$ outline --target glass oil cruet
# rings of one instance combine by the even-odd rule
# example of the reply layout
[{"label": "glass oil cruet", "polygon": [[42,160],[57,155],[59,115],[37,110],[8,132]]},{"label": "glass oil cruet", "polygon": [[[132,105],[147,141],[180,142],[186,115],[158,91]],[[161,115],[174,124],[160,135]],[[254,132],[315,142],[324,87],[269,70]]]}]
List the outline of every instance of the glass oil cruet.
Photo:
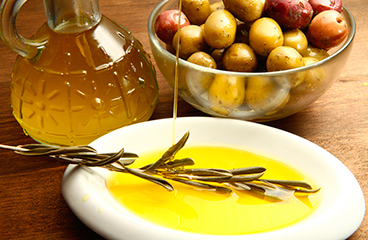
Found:
[{"label": "glass oil cruet", "polygon": [[11,91],[11,102],[13,110],[13,114],[22,127],[25,133],[40,143],[68,146],[88,144],[98,137],[123,126],[134,123],[147,120],[151,117],[158,99],[158,88],[155,71],[149,56],[144,50],[141,44],[128,30],[112,21],[100,13],[98,0],[44,0],[44,4],[47,21],[31,39],[27,39],[18,34],[16,30],[16,17],[19,10],[26,0],[4,0],[1,6],[1,20],[0,33],[4,42],[19,55],[14,65],[12,76]]}]

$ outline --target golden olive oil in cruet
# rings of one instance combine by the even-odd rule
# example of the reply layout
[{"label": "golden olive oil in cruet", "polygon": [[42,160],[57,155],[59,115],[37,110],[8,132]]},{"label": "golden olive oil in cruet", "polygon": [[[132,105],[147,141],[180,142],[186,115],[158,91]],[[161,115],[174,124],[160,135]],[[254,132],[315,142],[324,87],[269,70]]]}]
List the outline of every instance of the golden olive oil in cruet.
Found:
[{"label": "golden olive oil in cruet", "polygon": [[158,87],[154,68],[148,55],[139,41],[126,29],[100,14],[97,0],[60,0],[44,1],[47,21],[34,36],[31,40],[22,38],[11,30],[15,28],[15,20],[7,19],[5,13],[12,5],[16,6],[16,0],[8,0],[2,7],[1,35],[5,43],[20,55],[16,60],[12,74],[11,95],[11,102],[14,116],[27,134],[37,141],[48,144],[65,145],[83,145],[89,143],[98,137],[123,126],[149,119],[153,112],[158,98]]}]

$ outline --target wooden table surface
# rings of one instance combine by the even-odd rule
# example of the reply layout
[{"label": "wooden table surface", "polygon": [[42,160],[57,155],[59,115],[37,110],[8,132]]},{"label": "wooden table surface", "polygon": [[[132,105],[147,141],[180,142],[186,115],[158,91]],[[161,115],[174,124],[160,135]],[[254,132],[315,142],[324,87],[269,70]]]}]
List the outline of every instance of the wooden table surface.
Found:
[{"label": "wooden table surface", "polygon": [[[361,186],[365,196],[368,197],[368,52],[368,0],[344,0],[344,4],[354,16],[357,24],[357,30],[353,49],[342,74],[328,91],[318,100],[310,106],[298,113],[284,119],[271,122],[264,124],[288,131],[307,139],[326,149],[344,163],[356,177]],[[101,238],[82,223],[72,212],[67,205],[61,193],[61,181],[66,166],[46,157],[39,157],[29,158],[20,156],[10,151],[0,149],[0,239],[18,239],[22,238],[33,239],[96,239]],[[161,0],[144,0],[140,1],[126,0],[100,0],[100,7],[103,14],[130,29],[135,37],[141,41],[147,52],[151,53],[147,33],[147,21],[150,13],[154,7]],[[24,135],[22,130],[12,115],[10,104],[10,79],[12,68],[16,55],[0,41],[0,143],[11,145],[33,143],[32,139]],[[22,9],[18,17],[18,28],[20,33],[27,37],[31,36],[41,25],[45,20],[42,0],[29,0]],[[151,119],[172,117],[173,91],[158,72],[158,78],[160,89],[160,101]],[[178,116],[201,116],[205,115],[184,102],[180,99]],[[365,218],[361,226],[349,239],[368,239],[368,218]]]}]

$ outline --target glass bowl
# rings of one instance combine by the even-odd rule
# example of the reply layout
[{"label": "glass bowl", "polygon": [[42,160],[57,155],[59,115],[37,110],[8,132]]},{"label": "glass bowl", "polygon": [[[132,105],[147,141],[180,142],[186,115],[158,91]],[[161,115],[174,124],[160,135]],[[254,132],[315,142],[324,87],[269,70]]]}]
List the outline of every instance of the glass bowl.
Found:
[{"label": "glass bowl", "polygon": [[[329,56],[315,63],[299,68],[274,72],[258,72],[246,73],[212,69],[194,64],[182,59],[179,60],[178,89],[179,96],[194,107],[207,114],[218,117],[225,117],[260,122],[270,121],[286,117],[301,110],[319,98],[333,83],[339,76],[350,54],[356,29],[354,18],[345,6],[342,12],[348,26],[348,36],[340,45],[329,50]],[[175,82],[175,55],[166,50],[166,45],[158,39],[155,33],[154,24],[157,17],[161,12],[171,9],[178,9],[177,1],[164,0],[156,6],[150,15],[148,22],[148,29],[150,44],[154,58],[160,71],[168,83],[173,87]],[[224,102],[215,100],[209,86],[213,83],[215,79],[220,79],[216,90],[223,92],[218,94],[227,95],[226,91],[236,91],[244,100],[237,99]],[[310,76],[296,86],[290,82],[299,74]],[[229,83],[231,87],[221,87]],[[212,3],[218,0],[209,1]]]}]

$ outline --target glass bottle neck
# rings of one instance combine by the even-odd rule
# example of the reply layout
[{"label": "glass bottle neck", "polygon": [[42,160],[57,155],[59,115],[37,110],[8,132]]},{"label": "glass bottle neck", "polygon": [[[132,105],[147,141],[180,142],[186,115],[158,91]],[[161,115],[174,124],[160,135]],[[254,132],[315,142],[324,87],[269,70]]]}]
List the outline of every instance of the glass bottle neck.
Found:
[{"label": "glass bottle neck", "polygon": [[98,24],[101,18],[101,13],[100,13],[98,0],[44,0],[45,11],[49,28],[56,32],[63,33],[72,33],[81,32],[89,29],[93,27]]}]

